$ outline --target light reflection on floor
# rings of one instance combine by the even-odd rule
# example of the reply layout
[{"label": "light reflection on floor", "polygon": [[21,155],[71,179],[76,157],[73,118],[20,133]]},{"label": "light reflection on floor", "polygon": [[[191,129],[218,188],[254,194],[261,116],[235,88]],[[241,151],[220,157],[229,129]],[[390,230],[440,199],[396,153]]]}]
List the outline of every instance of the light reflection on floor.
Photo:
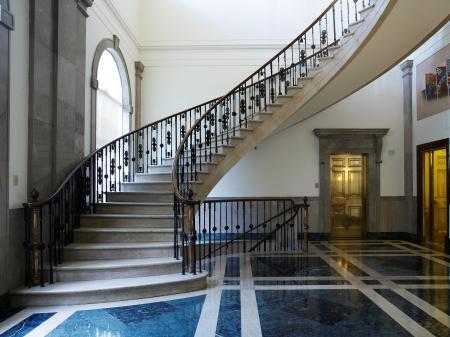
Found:
[{"label": "light reflection on floor", "polygon": [[324,242],[311,242],[309,254],[258,254],[222,257],[212,263],[208,289],[193,293],[134,301],[63,307],[27,308],[9,317],[5,315],[0,325],[0,337],[43,336],[55,337],[66,336],[82,337],[87,336],[109,337],[226,336],[263,337],[318,336],[450,336],[450,256],[404,241],[378,241]]}]

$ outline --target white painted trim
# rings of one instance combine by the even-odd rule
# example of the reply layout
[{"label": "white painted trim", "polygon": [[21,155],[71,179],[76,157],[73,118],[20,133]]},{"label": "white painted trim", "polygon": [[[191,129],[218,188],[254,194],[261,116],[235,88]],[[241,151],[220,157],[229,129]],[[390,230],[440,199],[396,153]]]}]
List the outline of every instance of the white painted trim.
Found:
[{"label": "white painted trim", "polygon": [[139,49],[140,45],[140,44],[138,39],[126,21],[121,15],[119,11],[112,2],[111,0],[102,0],[114,16],[116,20],[120,23],[123,29],[124,29],[128,36],[134,43]]},{"label": "white painted trim", "polygon": [[[91,9],[92,14],[93,14],[102,22],[104,26],[110,33],[111,37],[114,35],[118,35],[121,39],[120,46],[123,52],[128,54],[132,59],[139,59],[139,45],[135,37],[129,35],[126,28],[119,19],[118,21],[115,15],[112,19],[109,14],[111,13],[109,8],[104,5],[103,2],[96,2]],[[119,33],[124,31],[126,36]],[[107,11],[109,13],[104,13]]]}]

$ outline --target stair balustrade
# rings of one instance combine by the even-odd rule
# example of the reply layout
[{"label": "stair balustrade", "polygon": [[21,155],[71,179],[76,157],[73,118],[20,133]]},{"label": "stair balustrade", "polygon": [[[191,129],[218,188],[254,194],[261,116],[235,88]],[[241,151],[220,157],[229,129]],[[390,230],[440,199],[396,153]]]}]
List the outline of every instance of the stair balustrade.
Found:
[{"label": "stair balustrade", "polygon": [[134,182],[137,174],[151,172],[152,167],[164,165],[171,165],[172,158],[181,140],[189,129],[194,125],[196,121],[217,100],[215,99],[162,119],[131,132],[109,143],[95,151],[82,160],[61,184],[59,188],[48,198],[40,200],[38,191],[32,190],[32,201],[24,203],[25,237],[23,245],[25,252],[25,284],[30,287],[36,285],[44,286],[46,282],[54,283],[53,268],[64,261],[64,247],[73,242],[75,229],[79,227],[80,215],[95,213],[95,205],[106,201],[106,195],[110,192],[120,192],[124,183]]},{"label": "stair balustrade", "polygon": [[[24,203],[25,238],[24,243],[26,285],[30,287],[54,282],[53,268],[64,261],[64,248],[74,240],[74,229],[79,228],[80,215],[96,213],[95,206],[106,201],[107,193],[120,192],[125,184],[134,182],[137,174],[151,173],[152,167],[171,166],[174,195],[174,258],[183,257],[183,271],[196,272],[197,261],[201,271],[201,261],[232,247],[241,247],[243,251],[259,251],[267,249],[280,251],[284,248],[307,250],[308,205],[306,200],[300,206],[289,199],[273,200],[207,200],[196,193],[196,186],[200,185],[202,177],[216,162],[218,156],[231,144],[238,144],[252,128],[257,123],[277,105],[276,100],[280,97],[286,97],[290,88],[299,87],[312,76],[314,71],[343,37],[351,34],[351,25],[359,20],[359,11],[371,5],[371,0],[334,0],[317,19],[289,44],[255,72],[221,98],[212,100],[142,127],[115,140],[95,151],[81,161],[51,196],[40,200],[38,191],[33,190],[32,201]],[[236,213],[242,223],[229,223],[221,217],[220,228],[204,218],[214,207],[228,210],[227,205],[247,210]],[[283,211],[274,214],[274,219],[247,214],[248,207],[260,207],[263,203],[270,204],[283,205]],[[305,241],[302,245],[299,240],[300,236]],[[256,220],[246,217],[257,216]],[[235,231],[241,225],[242,231]],[[221,237],[225,233],[225,242]]]},{"label": "stair balustrade", "polygon": [[189,246],[189,240],[186,228],[181,228],[183,246],[181,252],[185,258],[183,260],[183,274],[187,271],[196,273],[198,268],[199,272],[206,269],[206,265],[213,261],[216,256],[252,252],[301,252],[307,250],[308,214],[309,206],[307,196],[302,203],[296,203],[293,199],[285,198],[231,198],[207,199],[197,206],[192,216],[192,222],[186,221],[187,225],[193,224],[193,239],[194,245]]},{"label": "stair balustrade", "polygon": [[[206,171],[209,164],[214,164],[228,145],[238,146],[246,132],[251,132],[253,125],[264,120],[265,116],[270,115],[274,108],[278,107],[276,100],[288,96],[288,89],[300,87],[309,80],[322,61],[330,55],[332,48],[338,46],[342,38],[351,35],[352,24],[360,20],[360,11],[372,6],[373,0],[334,0],[302,33],[261,67],[213,104],[196,122],[181,141],[173,160],[172,179],[175,195],[175,219],[178,223],[177,228],[182,228],[182,250],[190,251],[193,257],[198,243],[194,215],[202,204],[205,195],[199,195],[198,188],[202,173]],[[190,258],[185,267],[192,271],[196,270],[195,263],[200,259]]]}]

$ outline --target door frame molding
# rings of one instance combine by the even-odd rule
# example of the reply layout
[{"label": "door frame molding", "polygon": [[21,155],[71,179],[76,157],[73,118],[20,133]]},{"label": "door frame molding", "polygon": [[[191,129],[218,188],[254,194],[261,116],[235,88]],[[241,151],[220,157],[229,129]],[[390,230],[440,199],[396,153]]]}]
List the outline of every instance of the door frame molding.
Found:
[{"label": "door frame molding", "polygon": [[450,252],[449,225],[449,203],[450,181],[449,182],[450,177],[449,142],[449,138],[446,138],[423,144],[417,145],[416,149],[417,171],[417,237],[419,242],[423,242],[423,223],[422,219],[423,215],[422,209],[423,195],[423,153],[427,151],[441,149],[445,148],[447,155],[447,232],[445,244],[445,248],[446,252]]},{"label": "door frame molding", "polygon": [[323,232],[331,233],[331,221],[330,216],[331,200],[330,167],[330,155],[341,153],[345,153],[367,155],[367,178],[366,203],[365,207],[366,213],[366,219],[364,233],[377,231],[380,206],[380,166],[381,162],[382,139],[390,129],[314,129],[313,132],[319,139],[319,180],[320,187],[319,206],[319,225]]}]

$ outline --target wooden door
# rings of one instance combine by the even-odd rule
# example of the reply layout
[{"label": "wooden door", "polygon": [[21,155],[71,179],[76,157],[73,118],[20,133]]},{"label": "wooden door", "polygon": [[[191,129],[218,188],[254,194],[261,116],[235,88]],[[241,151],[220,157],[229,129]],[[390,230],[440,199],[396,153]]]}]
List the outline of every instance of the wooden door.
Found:
[{"label": "wooden door", "polygon": [[365,213],[366,185],[366,157],[362,155],[342,154],[337,154],[330,157],[331,200],[331,234],[333,238],[362,238],[365,228]]},{"label": "wooden door", "polygon": [[423,225],[423,238],[426,245],[438,248],[443,248],[447,232],[447,152],[445,148],[443,149],[436,149],[423,152],[423,184],[422,188],[423,194],[423,199],[422,211],[423,217],[422,221]]}]

